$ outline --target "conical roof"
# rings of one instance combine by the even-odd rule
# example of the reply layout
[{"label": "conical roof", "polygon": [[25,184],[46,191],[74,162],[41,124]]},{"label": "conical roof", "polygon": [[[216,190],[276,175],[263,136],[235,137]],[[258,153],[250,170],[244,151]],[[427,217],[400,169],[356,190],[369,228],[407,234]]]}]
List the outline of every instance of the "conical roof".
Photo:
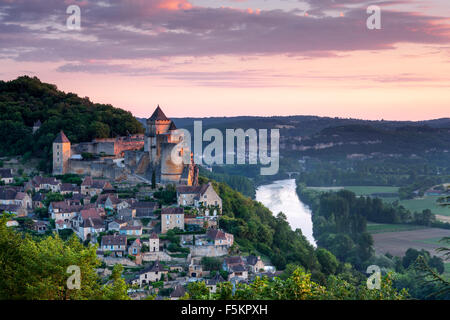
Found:
[{"label": "conical roof", "polygon": [[58,134],[54,141],[54,143],[68,143],[70,142],[68,138],[66,136],[62,130],[58,133]]},{"label": "conical roof", "polygon": [[157,121],[155,120],[169,120],[165,115],[161,108],[160,109],[159,105],[158,105],[151,117],[150,116],[149,120]]},{"label": "conical roof", "polygon": [[169,130],[177,130],[177,128],[174,122],[172,121],[170,125]]}]

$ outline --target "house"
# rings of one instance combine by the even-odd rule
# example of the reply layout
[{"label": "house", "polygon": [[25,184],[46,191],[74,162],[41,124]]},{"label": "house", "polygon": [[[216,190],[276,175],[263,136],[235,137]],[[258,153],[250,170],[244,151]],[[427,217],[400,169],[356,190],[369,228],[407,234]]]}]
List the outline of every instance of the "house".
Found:
[{"label": "house", "polygon": [[170,298],[172,300],[177,300],[185,296],[186,292],[185,287],[179,284],[178,285],[177,284],[172,292],[171,291]]},{"label": "house", "polygon": [[245,270],[245,262],[241,256],[232,256],[230,257],[226,257],[223,262],[222,268],[223,270],[231,273],[233,267],[242,266]]},{"label": "house", "polygon": [[226,246],[230,247],[233,245],[234,241],[234,236],[219,229],[209,229],[206,234],[207,238],[211,242],[216,246]]},{"label": "house", "polygon": [[71,228],[72,226],[72,220],[77,217],[78,213],[83,209],[83,206],[74,205],[70,205],[69,201],[59,201],[57,202],[51,202],[49,206],[49,212],[51,219],[55,220],[57,230]]},{"label": "house", "polygon": [[76,184],[66,183],[61,183],[60,188],[60,193],[64,195],[69,194],[78,194],[80,193],[80,189]]},{"label": "house", "polygon": [[213,278],[210,279],[206,281],[206,286],[209,288],[211,293],[215,293],[217,289],[217,285],[220,283],[225,282],[225,280],[218,271],[216,273]]},{"label": "house", "polygon": [[140,255],[142,247],[142,244],[139,238],[138,238],[129,246],[128,250],[128,254],[131,255],[135,256]]},{"label": "house", "polygon": [[158,252],[160,251],[159,242],[159,238],[155,232],[154,232],[150,235],[149,240],[149,252]]},{"label": "house", "polygon": [[0,181],[4,183],[5,184],[9,184],[13,182],[14,181],[12,173],[12,169],[7,168],[3,168],[1,169],[0,170]]},{"label": "house", "polygon": [[37,192],[38,191],[44,190],[54,192],[60,192],[61,181],[60,181],[53,177],[46,177],[36,176],[26,184],[26,190],[33,190]]},{"label": "house", "polygon": [[92,197],[100,194],[104,191],[111,191],[115,189],[112,186],[108,181],[104,180],[95,180],[90,176],[86,176],[88,177],[85,177],[81,185],[81,192],[83,195],[87,195]]},{"label": "house", "polygon": [[142,226],[137,226],[128,225],[120,227],[119,232],[121,234],[129,236],[141,236],[142,234]]},{"label": "house", "polygon": [[106,235],[102,237],[101,242],[101,251],[105,252],[108,251],[112,252],[115,256],[123,256],[126,251],[127,247],[127,237],[124,235]]},{"label": "house", "polygon": [[136,209],[130,208],[126,208],[117,211],[117,218],[121,220],[128,221],[129,221],[136,217]]},{"label": "house", "polygon": [[134,202],[131,206],[131,208],[136,210],[136,217],[139,218],[149,218],[154,217],[154,211],[158,209],[160,205],[156,202],[138,201],[140,202]]},{"label": "house", "polygon": [[32,200],[30,196],[26,193],[18,190],[20,190],[16,188],[4,187],[0,189],[0,204],[5,206],[14,205],[14,207],[4,207],[3,211],[4,210],[13,213],[17,214],[19,216],[25,216],[28,214],[28,210],[32,210]]},{"label": "house", "polygon": [[32,198],[32,208],[34,209],[39,208],[43,208],[44,206],[45,195],[39,192],[38,192],[34,194]]},{"label": "house", "polygon": [[208,184],[204,184],[199,186],[178,186],[176,190],[177,190],[177,201],[179,206],[193,206],[197,208],[204,208],[205,215],[209,215],[211,209],[214,216],[218,214],[218,208],[221,212],[222,208],[222,200],[216,192],[212,185],[210,181]]},{"label": "house", "polygon": [[117,231],[119,231],[121,227],[123,227],[127,225],[127,221],[122,220],[118,219],[117,219],[110,222],[108,224],[108,230]]},{"label": "house", "polygon": [[247,257],[247,265],[249,268],[251,272],[256,273],[260,272],[260,270],[264,270],[265,265],[264,264],[260,256],[251,255]]},{"label": "house", "polygon": [[33,225],[32,225],[31,229],[39,233],[45,233],[48,229],[47,223],[44,221],[33,221]]},{"label": "house", "polygon": [[232,265],[229,270],[228,280],[230,280],[234,278],[238,278],[238,280],[247,280],[248,278],[248,271],[245,267],[244,265],[238,264],[236,265]]},{"label": "house", "polygon": [[106,230],[104,221],[105,213],[103,209],[99,208],[90,208],[81,210],[79,214],[77,219],[73,223],[73,227],[77,230],[77,234],[82,241],[91,240],[95,236],[101,232],[103,232]]},{"label": "house", "polygon": [[106,193],[108,194],[100,194],[97,199],[96,203],[99,208],[103,208],[105,209],[112,210],[116,209],[118,204],[121,203],[121,202],[116,194],[110,194]]},{"label": "house", "polygon": [[84,203],[88,204],[90,203],[90,199],[87,199],[87,201],[81,193],[74,193],[71,198],[66,199],[67,202],[71,205],[83,205]]},{"label": "house", "polygon": [[203,272],[204,273],[200,258],[192,258],[190,263],[188,272],[189,276],[189,277],[196,278],[200,278],[204,276]]},{"label": "house", "polygon": [[175,207],[171,207],[167,208],[163,208],[161,212],[161,233],[164,233],[163,234],[172,229],[177,228],[184,230],[184,210],[183,208]]},{"label": "house", "polygon": [[138,284],[141,286],[157,281],[161,280],[161,276],[164,275],[164,277],[167,275],[168,271],[160,264],[159,260],[156,260],[154,264],[150,267],[148,267],[142,270],[132,282],[132,284]]}]

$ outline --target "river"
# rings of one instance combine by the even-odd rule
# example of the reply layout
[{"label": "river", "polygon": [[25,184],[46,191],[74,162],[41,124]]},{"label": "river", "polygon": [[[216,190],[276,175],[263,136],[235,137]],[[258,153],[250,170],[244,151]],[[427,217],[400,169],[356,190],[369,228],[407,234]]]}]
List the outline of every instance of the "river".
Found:
[{"label": "river", "polygon": [[285,214],[290,225],[293,230],[300,228],[303,234],[311,244],[316,245],[313,235],[312,227],[311,212],[309,208],[300,201],[296,192],[296,185],[294,179],[284,180],[276,181],[271,184],[259,186],[256,191],[256,200],[262,203],[272,211],[275,216],[281,211]]}]

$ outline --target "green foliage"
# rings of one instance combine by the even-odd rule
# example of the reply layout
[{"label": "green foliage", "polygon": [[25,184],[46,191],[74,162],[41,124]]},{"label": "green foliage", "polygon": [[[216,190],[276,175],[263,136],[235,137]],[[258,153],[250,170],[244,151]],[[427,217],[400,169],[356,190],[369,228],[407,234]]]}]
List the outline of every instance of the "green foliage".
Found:
[{"label": "green foliage", "polygon": [[[43,83],[36,77],[32,78],[24,76],[8,82],[0,81],[0,137],[0,154],[10,155],[23,154],[31,150],[34,155],[50,161],[52,143],[59,131],[63,130],[73,144],[85,141],[90,141],[95,138],[101,138],[114,137],[118,135],[124,136],[128,133],[143,133],[143,126],[128,112],[108,105],[92,103],[88,98],[80,98],[76,94],[59,91],[55,85]],[[36,120],[43,122],[40,128],[33,136],[31,127]],[[39,168],[48,170],[49,166],[41,162]]]},{"label": "green foliage", "polygon": [[204,281],[199,281],[195,282],[190,282],[187,286],[187,292],[189,296],[189,299],[196,300],[204,300],[209,299],[210,293],[209,294],[209,289],[206,285]]},{"label": "green foliage", "polygon": [[162,190],[156,191],[153,195],[154,198],[158,199],[158,203],[159,202],[163,205],[168,205],[173,204],[177,202],[176,195],[176,189],[174,185],[170,184],[169,185],[168,184],[164,190]]},{"label": "green foliage", "polygon": [[65,199],[63,195],[59,193],[51,192],[50,192],[46,194],[44,202],[44,204],[47,208],[49,206],[51,202],[55,202],[62,201]]},{"label": "green foliage", "polygon": [[203,270],[211,271],[216,270],[220,270],[222,266],[222,262],[221,259],[214,257],[204,257],[201,259],[201,263],[203,267]]},{"label": "green foliage", "polygon": [[340,277],[332,275],[329,276],[325,286],[320,285],[311,280],[311,274],[306,273],[302,268],[296,268],[292,272],[286,279],[275,278],[271,281],[266,277],[256,277],[253,283],[249,284],[237,284],[234,294],[232,284],[228,282],[221,283],[217,286],[217,290],[213,297],[214,299],[223,300],[296,300],[402,300],[408,297],[406,290],[398,291],[392,286],[391,274],[382,278],[380,290],[369,290],[364,282],[356,286]]},{"label": "green foliage", "polygon": [[103,294],[103,299],[110,300],[128,300],[130,299],[127,294],[128,287],[125,281],[122,277],[123,267],[121,264],[115,264],[113,268],[112,273],[110,277],[110,282],[102,288],[104,293]]},{"label": "green foliage", "polygon": [[[28,235],[23,235],[6,226],[7,217],[1,217],[0,222],[0,274],[0,299],[27,299],[38,300],[42,299],[55,300],[82,299],[119,299],[126,298],[126,287],[119,285],[120,281],[112,287],[103,288],[100,283],[100,279],[95,270],[101,262],[96,258],[96,246],[84,247],[75,236],[70,237],[67,241],[63,241],[59,236],[49,236],[38,241],[33,239]],[[67,268],[72,265],[80,267],[81,275],[81,281],[80,290],[67,288],[67,280],[71,275],[67,272]],[[118,269],[113,274],[113,280],[118,279]]]},{"label": "green foliage", "polygon": [[260,203],[247,198],[224,183],[219,183],[213,182],[213,185],[222,199],[223,210],[219,222],[220,227],[233,234],[242,251],[246,252],[259,251],[269,257],[273,264],[279,269],[284,269],[287,263],[294,263],[302,266],[306,269],[312,271],[320,272],[320,266],[312,246],[302,234],[300,230],[293,231],[286,219],[285,215],[280,213],[275,217],[270,210],[269,210]]}]

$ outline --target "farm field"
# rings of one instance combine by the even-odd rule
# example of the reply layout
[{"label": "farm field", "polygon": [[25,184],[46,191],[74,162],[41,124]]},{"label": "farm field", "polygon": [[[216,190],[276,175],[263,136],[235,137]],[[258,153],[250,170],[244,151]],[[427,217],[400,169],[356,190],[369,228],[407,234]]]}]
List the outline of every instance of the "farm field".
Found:
[{"label": "farm field", "polygon": [[[426,209],[430,209],[432,212],[434,214],[442,216],[450,216],[450,207],[445,207],[439,206],[436,201],[441,196],[426,196],[417,199],[401,200],[397,197],[379,197],[385,202],[391,203],[395,201],[399,201],[399,204],[403,206],[412,212],[421,212]],[[310,189],[320,191],[336,191],[344,189],[354,192],[358,196],[370,196],[374,194],[394,194],[398,192],[398,187],[378,186],[338,186],[334,187],[307,187]]]},{"label": "farm field", "polygon": [[400,224],[389,224],[371,223],[367,223],[367,231],[372,234],[381,233],[391,232],[406,231],[424,229],[428,227],[412,225]]},{"label": "farm field", "polygon": [[389,253],[396,256],[403,256],[408,248],[413,248],[417,250],[425,249],[433,255],[442,255],[434,250],[444,245],[437,241],[444,237],[450,237],[450,230],[434,228],[422,228],[422,229],[403,231],[397,231],[374,233],[372,236],[374,240],[374,248],[377,254],[384,254]]},{"label": "farm field", "polygon": [[336,191],[344,189],[354,192],[357,196],[363,196],[361,195],[367,196],[376,193],[397,193],[398,191],[398,187],[380,186],[338,186],[334,187],[307,187],[310,189],[320,191]]},{"label": "farm field", "polygon": [[[436,202],[439,196],[426,196],[420,199],[400,200],[399,204],[404,206],[407,209],[413,212],[420,212],[426,209],[430,209],[432,212],[434,214],[446,216],[450,216],[450,207],[445,207],[439,206]],[[382,200],[388,201],[392,202],[398,199],[392,198],[384,199]]]}]

